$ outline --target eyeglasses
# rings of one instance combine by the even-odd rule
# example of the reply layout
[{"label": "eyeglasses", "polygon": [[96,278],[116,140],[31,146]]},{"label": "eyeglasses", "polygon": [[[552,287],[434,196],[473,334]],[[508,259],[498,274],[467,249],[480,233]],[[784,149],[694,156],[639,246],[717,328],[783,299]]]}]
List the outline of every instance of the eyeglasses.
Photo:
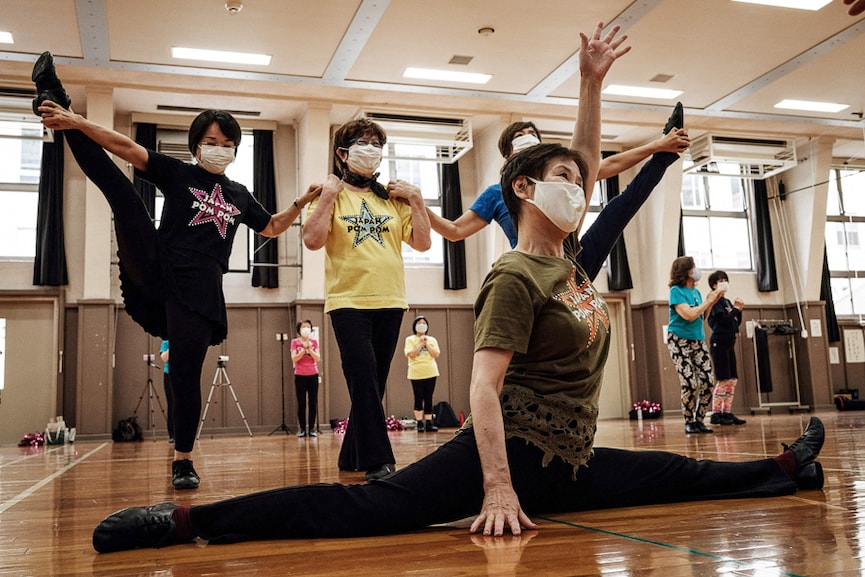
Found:
[{"label": "eyeglasses", "polygon": [[371,140],[365,139],[352,139],[348,144],[356,144],[359,146],[364,146],[371,145],[377,148],[382,148],[386,143],[386,141]]}]

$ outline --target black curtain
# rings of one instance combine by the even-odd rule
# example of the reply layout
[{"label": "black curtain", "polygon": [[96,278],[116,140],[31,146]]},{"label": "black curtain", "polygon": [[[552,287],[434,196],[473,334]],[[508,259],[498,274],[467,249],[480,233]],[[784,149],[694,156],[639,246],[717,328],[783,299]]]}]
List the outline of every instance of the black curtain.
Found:
[{"label": "black curtain", "polygon": [[830,274],[827,251],[824,242],[824,254],[821,284],[820,299],[825,302],[828,342],[840,342],[841,338],[840,331],[835,310],[831,287]]},{"label": "black curtain", "polygon": [[[151,183],[143,179],[141,173],[136,169],[134,173],[133,183],[147,210],[150,215],[152,220],[155,220],[155,207],[156,187]],[[156,150],[156,138],[157,128],[156,124],[150,123],[138,123],[136,126],[136,132],[135,141],[142,146],[150,150]]]},{"label": "black curtain", "polygon": [[677,257],[686,256],[685,241],[683,226],[683,212],[680,207],[680,215],[678,231],[677,253]]},{"label": "black curtain", "polygon": [[64,140],[62,131],[54,131],[54,142],[43,142],[38,198],[35,257],[34,262],[33,285],[59,286],[68,284],[67,267],[65,255],[63,208],[64,156]]},{"label": "black curtain", "polygon": [[759,292],[765,292],[778,291],[778,284],[774,254],[774,249],[766,183],[762,180],[754,180],[754,218],[756,225],[756,237],[755,266]]},{"label": "black curtain", "polygon": [[[610,290],[628,290],[633,288],[633,283],[630,271],[626,247],[624,237],[620,234],[613,246],[610,253],[610,266],[608,270],[608,284]],[[620,186],[618,174],[605,180],[604,185],[606,193],[606,199],[607,203],[620,194]],[[611,152],[603,152],[603,158],[615,154]]]},{"label": "black curtain", "polygon": [[[454,162],[450,164],[440,164],[440,175],[442,208],[442,216],[449,220],[455,220],[460,217],[462,213],[461,192],[458,163]],[[453,242],[443,239],[444,245],[444,289],[449,290],[458,290],[467,288],[465,250],[464,241]]]},{"label": "black curtain", "polygon": [[[254,195],[264,208],[272,214],[276,213],[276,194],[273,141],[273,132],[268,130],[253,130],[254,144],[254,166],[253,181]],[[278,246],[274,239],[255,234],[255,250],[253,264],[277,265]],[[278,268],[274,266],[253,266],[252,283],[253,287],[278,288]]]}]

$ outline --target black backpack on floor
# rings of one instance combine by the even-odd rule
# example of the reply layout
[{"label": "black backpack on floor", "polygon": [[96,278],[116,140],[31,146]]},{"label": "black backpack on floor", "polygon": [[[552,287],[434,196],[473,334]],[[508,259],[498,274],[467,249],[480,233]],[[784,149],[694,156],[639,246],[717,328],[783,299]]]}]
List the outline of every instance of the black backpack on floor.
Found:
[{"label": "black backpack on floor", "polygon": [[451,405],[447,402],[443,401],[438,403],[434,407],[434,423],[437,427],[451,428],[462,426]]}]

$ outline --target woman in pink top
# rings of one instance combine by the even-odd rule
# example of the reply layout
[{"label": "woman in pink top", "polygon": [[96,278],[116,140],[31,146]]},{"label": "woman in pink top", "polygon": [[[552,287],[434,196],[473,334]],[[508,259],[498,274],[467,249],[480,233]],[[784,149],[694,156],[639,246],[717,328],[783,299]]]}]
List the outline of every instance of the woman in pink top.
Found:
[{"label": "woman in pink top", "polygon": [[[299,336],[291,341],[291,358],[294,365],[295,381],[295,387],[297,399],[297,413],[299,428],[298,437],[316,436],[317,400],[319,377],[317,364],[320,360],[319,345],[318,341],[311,338],[312,320],[304,320],[297,323],[296,331]],[[307,396],[309,409],[308,420],[306,419],[307,405]]]}]

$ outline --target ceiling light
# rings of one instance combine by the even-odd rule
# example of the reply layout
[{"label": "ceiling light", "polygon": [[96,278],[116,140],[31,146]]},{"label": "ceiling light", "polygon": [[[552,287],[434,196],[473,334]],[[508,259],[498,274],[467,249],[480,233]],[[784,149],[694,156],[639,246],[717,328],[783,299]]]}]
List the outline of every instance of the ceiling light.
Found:
[{"label": "ceiling light", "polygon": [[492,77],[492,75],[479,73],[461,72],[454,71],[409,67],[403,72],[403,77],[407,78],[431,80],[480,84],[486,84]]},{"label": "ceiling light", "polygon": [[684,92],[679,90],[652,88],[618,85],[610,85],[603,90],[603,94],[613,95],[652,98],[672,100],[676,98]]},{"label": "ceiling light", "polygon": [[836,113],[849,108],[849,105],[827,102],[807,101],[786,99],[774,105],[775,108],[817,112],[823,112]]},{"label": "ceiling light", "polygon": [[771,6],[785,8],[789,8],[816,11],[829,4],[832,0],[734,0],[732,1]]},{"label": "ceiling light", "polygon": [[268,66],[271,61],[271,55],[214,50],[201,49],[178,47],[171,47],[172,58],[225,63]]},{"label": "ceiling light", "polygon": [[14,42],[13,37],[11,32],[4,31],[0,31],[0,43],[13,44]]}]

